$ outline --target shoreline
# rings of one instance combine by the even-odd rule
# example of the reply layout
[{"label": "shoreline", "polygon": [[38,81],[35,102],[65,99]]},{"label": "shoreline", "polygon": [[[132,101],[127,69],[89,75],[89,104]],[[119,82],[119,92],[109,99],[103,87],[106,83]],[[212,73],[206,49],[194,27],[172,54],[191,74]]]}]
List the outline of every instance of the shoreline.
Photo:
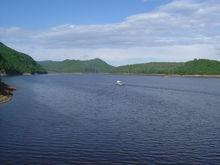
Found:
[{"label": "shoreline", "polygon": [[0,82],[0,104],[2,104],[8,102],[12,100],[13,92],[14,90],[15,92],[16,88],[8,85],[2,82]]},{"label": "shoreline", "polygon": [[137,76],[150,76],[167,77],[184,77],[201,78],[220,78],[220,75],[201,75],[197,74],[189,75],[171,74],[152,74],[136,73],[85,73],[81,72],[65,73],[66,72],[60,73],[50,72],[46,74],[49,75],[77,75],[92,74],[96,74],[113,75],[120,75]]},{"label": "shoreline", "polygon": [[3,95],[0,94],[0,104],[6,103],[12,100],[12,95],[5,95],[7,96]]},{"label": "shoreline", "polygon": [[[113,75],[117,75],[134,76],[152,76],[165,77],[169,78],[174,77],[180,77],[197,78],[220,78],[220,75],[201,75],[197,74],[189,75],[171,74],[158,74],[154,73],[156,74],[151,73],[153,74],[137,73],[85,73],[81,72],[65,73],[66,72],[61,73],[57,72],[58,73],[54,72],[49,72],[46,74],[31,74],[15,75],[8,75],[6,74],[1,77],[21,76],[27,76],[44,75],[79,75],[92,74],[96,74]],[[12,88],[14,88],[13,86]]]},{"label": "shoreline", "polygon": [[146,74],[142,73],[138,74],[134,73],[107,73],[110,75],[120,75],[135,76],[152,76],[165,77],[169,78],[176,77],[181,77],[185,78],[183,77],[192,78],[220,78],[220,75],[195,75],[197,74],[193,75],[186,75],[170,74]]}]

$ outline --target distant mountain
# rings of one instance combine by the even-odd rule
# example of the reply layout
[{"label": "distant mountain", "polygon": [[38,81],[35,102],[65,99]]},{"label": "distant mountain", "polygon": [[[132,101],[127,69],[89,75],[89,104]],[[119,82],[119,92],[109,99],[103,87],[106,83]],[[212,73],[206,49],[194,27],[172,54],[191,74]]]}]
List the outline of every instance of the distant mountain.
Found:
[{"label": "distant mountain", "polygon": [[113,68],[113,67],[102,60],[98,58],[94,59],[82,61],[80,60],[73,60],[55,61],[42,61],[38,63],[43,66],[48,72],[65,73],[105,73],[110,72]]},{"label": "distant mountain", "polygon": [[194,74],[201,75],[220,75],[220,61],[213,60],[201,59],[195,59],[195,60],[184,63],[185,64],[181,66],[177,68],[176,68],[175,72],[176,74],[187,75],[196,75]]},{"label": "distant mountain", "polygon": [[174,73],[175,70],[179,67],[183,65],[184,65],[184,63],[166,62],[149,62],[151,63],[134,64],[121,66],[117,67],[112,70],[112,73],[120,73],[143,74],[169,74]]},{"label": "distant mountain", "polygon": [[186,75],[220,75],[220,62],[215,60],[201,59],[197,59],[183,63],[173,62],[156,62],[137,64],[114,67],[108,64],[104,61],[98,58],[83,61],[79,60],[50,61],[42,61],[38,63],[29,56],[23,53],[17,51],[8,47],[0,42],[0,74],[4,73],[9,74],[40,73],[52,72],[59,73],[112,73],[121,74],[119,73],[126,74],[168,74],[173,75],[171,74]]},{"label": "distant mountain", "polygon": [[120,66],[115,68],[110,72],[114,73],[118,73],[137,74],[169,74],[188,75],[220,75],[220,63],[219,61],[203,59],[194,59],[196,60],[186,62],[184,63],[162,62],[158,62],[139,64]]},{"label": "distant mountain", "polygon": [[21,74],[28,73],[32,74],[37,73],[41,74],[42,73],[46,73],[46,70],[35,61],[29,56],[23,53],[17,51],[13,49],[8,47],[4,44],[0,42],[0,73],[13,74]]},{"label": "distant mountain", "polygon": [[116,67],[114,67],[108,64],[100,59],[97,58],[95,59],[83,61],[77,60],[67,60],[59,62],[57,61],[43,61],[39,62],[48,72],[65,73],[105,73],[128,74],[163,74],[170,75],[174,74],[181,75],[220,75],[220,63],[219,61],[204,59],[197,59],[190,61],[183,63],[185,62],[156,62],[137,64],[127,65]]}]

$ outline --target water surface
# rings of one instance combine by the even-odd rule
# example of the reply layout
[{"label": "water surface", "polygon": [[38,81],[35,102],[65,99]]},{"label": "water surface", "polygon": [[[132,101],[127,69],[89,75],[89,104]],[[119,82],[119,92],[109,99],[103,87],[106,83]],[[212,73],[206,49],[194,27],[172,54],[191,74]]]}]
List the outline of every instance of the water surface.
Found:
[{"label": "water surface", "polygon": [[[220,164],[220,79],[210,78],[175,78],[140,76],[127,76],[93,75],[51,75],[10,77],[4,78],[5,81],[16,86],[17,90],[13,98],[12,102],[0,105],[0,164],[93,164],[196,164]],[[121,80],[127,84],[124,86],[115,86],[115,80]]]}]

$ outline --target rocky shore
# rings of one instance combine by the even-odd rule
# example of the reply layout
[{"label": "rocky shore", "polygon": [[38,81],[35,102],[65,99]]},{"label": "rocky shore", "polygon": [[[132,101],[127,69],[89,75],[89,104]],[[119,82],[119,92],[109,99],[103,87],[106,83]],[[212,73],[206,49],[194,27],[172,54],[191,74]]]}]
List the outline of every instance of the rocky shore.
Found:
[{"label": "rocky shore", "polygon": [[16,90],[15,87],[10,86],[2,82],[0,82],[0,104],[3,103],[7,102],[11,100],[13,95],[13,91]]}]

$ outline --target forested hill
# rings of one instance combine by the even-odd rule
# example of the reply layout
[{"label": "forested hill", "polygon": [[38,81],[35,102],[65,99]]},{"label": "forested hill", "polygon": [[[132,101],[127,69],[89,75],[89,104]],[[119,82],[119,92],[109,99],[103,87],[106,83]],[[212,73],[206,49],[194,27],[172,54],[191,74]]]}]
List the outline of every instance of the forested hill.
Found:
[{"label": "forested hill", "polygon": [[11,48],[0,42],[0,73],[13,74],[21,74],[28,73],[32,74],[37,73],[41,74],[42,73],[46,73],[46,70],[42,67],[28,55],[25,54],[17,51]]},{"label": "forested hill", "polygon": [[140,64],[129,65],[121,66],[117,67],[112,70],[112,73],[118,73],[137,74],[169,74],[188,75],[220,75],[220,62],[215,60],[199,59],[194,59],[196,60],[186,62],[184,63],[164,62],[156,62]]},{"label": "forested hill", "polygon": [[39,62],[48,72],[65,73],[106,73],[110,72],[113,68],[114,67],[110,65],[103,61],[103,60],[97,58],[95,59],[87,60],[83,61],[79,60],[73,60],[55,61],[43,61]]},{"label": "forested hill", "polygon": [[0,74],[21,74],[28,73],[32,74],[37,73],[56,72],[57,73],[106,73],[129,74],[164,74],[193,75],[220,75],[220,62],[215,60],[201,59],[196,59],[184,63],[172,62],[153,62],[149,63],[137,64],[114,67],[108,64],[104,61],[98,58],[83,61],[79,60],[50,61],[43,61],[39,62],[39,64],[35,61],[29,56],[25,54],[10,48],[4,44],[0,42]]},{"label": "forested hill", "polygon": [[174,73],[176,74],[187,75],[196,75],[194,74],[201,75],[220,75],[220,61],[213,60],[201,59],[194,59],[196,60],[185,62],[187,63],[183,63],[185,64],[177,68],[176,69]]}]

